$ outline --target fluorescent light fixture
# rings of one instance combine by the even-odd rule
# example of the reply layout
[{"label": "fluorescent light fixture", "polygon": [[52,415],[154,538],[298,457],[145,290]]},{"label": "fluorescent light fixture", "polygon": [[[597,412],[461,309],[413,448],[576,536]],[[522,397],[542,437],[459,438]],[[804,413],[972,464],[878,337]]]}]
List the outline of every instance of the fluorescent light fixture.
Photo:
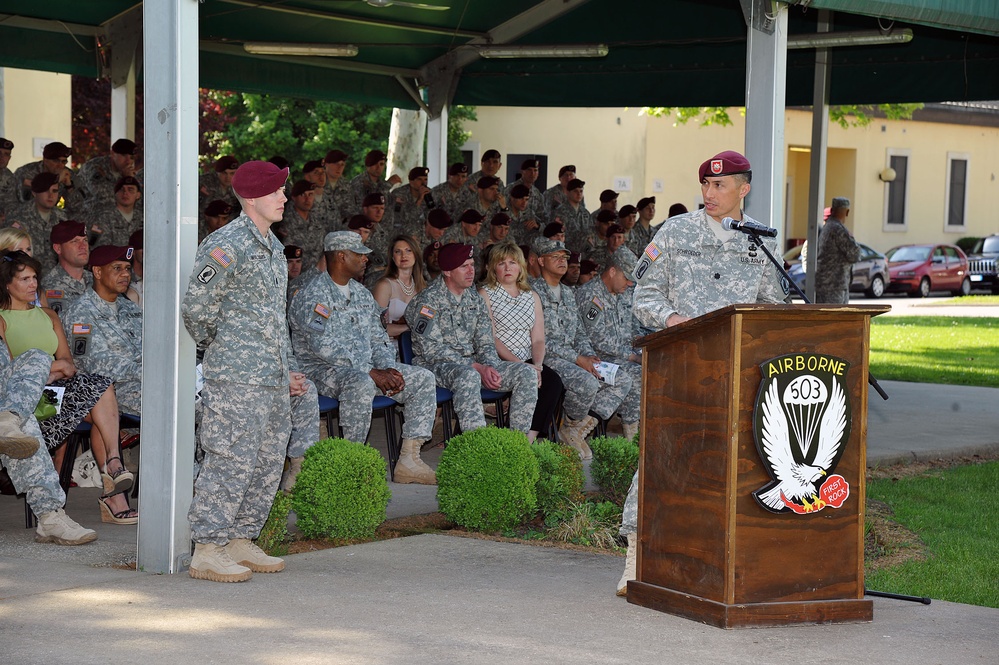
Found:
[{"label": "fluorescent light fixture", "polygon": [[607,45],[601,44],[581,45],[554,45],[550,46],[528,45],[519,46],[515,45],[483,46],[478,48],[479,55],[484,58],[585,58],[606,57],[609,52]]},{"label": "fluorescent light fixture", "polygon": [[891,44],[911,42],[913,35],[912,29],[905,28],[886,34],[876,31],[861,31],[818,33],[789,36],[787,40],[787,49],[823,48]]},{"label": "fluorescent light fixture", "polygon": [[279,43],[247,42],[242,46],[247,53],[265,55],[310,56],[333,57],[353,57],[358,55],[358,46],[347,44],[297,43]]}]

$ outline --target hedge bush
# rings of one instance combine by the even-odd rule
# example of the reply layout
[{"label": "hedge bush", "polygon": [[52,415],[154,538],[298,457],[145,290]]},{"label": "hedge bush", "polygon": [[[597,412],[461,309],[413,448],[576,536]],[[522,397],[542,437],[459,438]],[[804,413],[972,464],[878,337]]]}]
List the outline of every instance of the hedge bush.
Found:
[{"label": "hedge bush", "polygon": [[639,447],[634,441],[621,437],[600,437],[592,439],[589,444],[593,454],[590,470],[591,477],[606,497],[619,505],[623,505],[639,461]]},{"label": "hedge bush", "polygon": [[442,455],[436,472],[438,485],[437,498],[440,511],[452,521],[469,529],[492,532],[505,530],[521,524],[535,515],[537,503],[536,485],[539,477],[538,463],[523,433],[491,426],[463,433],[450,439]]},{"label": "hedge bush", "polygon": [[337,438],[328,438],[317,443],[308,449],[294,487],[292,504],[297,516],[297,526],[307,538],[360,539],[373,537],[376,529],[386,518],[386,510],[390,495],[387,479],[387,466],[379,451],[371,447]]},{"label": "hedge bush", "polygon": [[582,501],[582,492],[585,482],[582,463],[578,453],[570,447],[546,440],[540,439],[530,446],[539,465],[539,477],[536,487],[538,513],[547,521],[563,513],[571,506]]},{"label": "hedge bush", "polygon": [[288,551],[288,532],[287,525],[290,511],[292,507],[292,498],[289,493],[279,490],[276,495],[267,519],[255,543],[268,554],[272,556],[284,556]]}]

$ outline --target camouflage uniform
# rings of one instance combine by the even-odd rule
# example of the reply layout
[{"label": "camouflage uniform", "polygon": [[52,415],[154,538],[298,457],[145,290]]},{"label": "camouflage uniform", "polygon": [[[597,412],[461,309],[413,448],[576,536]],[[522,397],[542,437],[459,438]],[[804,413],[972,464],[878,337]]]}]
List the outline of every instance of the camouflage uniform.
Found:
[{"label": "camouflage uniform", "polygon": [[105,204],[90,208],[91,213],[86,217],[88,229],[92,231],[95,226],[102,232],[96,235],[95,246],[106,245],[127,246],[131,234],[143,227],[143,209],[140,203],[134,207],[131,220],[126,219],[113,200],[110,205]]},{"label": "camouflage uniform", "polygon": [[[708,224],[718,224],[709,218],[703,209],[669,218],[659,227],[652,242],[638,254],[639,260],[633,273],[637,282],[632,310],[642,324],[654,330],[664,330],[668,316],[675,313],[694,318],[734,303],[782,303],[787,294],[787,287],[776,274],[773,266],[744,233],[732,231],[723,243]],[[638,485],[636,472],[625,503],[621,535],[637,534]],[[776,240],[767,240],[770,251],[776,251]],[[747,215],[743,214],[743,220],[754,221]],[[632,233],[641,226],[637,223]]]},{"label": "camouflage uniform", "polygon": [[194,542],[225,545],[232,539],[255,539],[265,521],[278,486],[292,428],[288,373],[297,369],[290,345],[286,316],[287,264],[280,241],[271,233],[264,237],[249,218],[244,214],[212,234],[197,250],[194,270],[181,308],[185,324],[196,343],[206,345],[203,363],[205,386],[202,392],[203,414],[199,441],[205,457],[195,484],[195,494],[188,517]]},{"label": "camouflage uniform", "polygon": [[93,281],[93,275],[84,268],[82,280],[77,280],[70,276],[61,265],[56,265],[53,269],[44,274],[39,286],[45,294],[51,309],[59,314],[77,299],[92,289]]},{"label": "camouflage uniform", "polygon": [[387,216],[383,220],[373,225],[369,238],[365,245],[372,250],[368,255],[368,261],[363,284],[370,289],[382,277],[387,266],[390,240],[396,235],[396,231],[388,221]]},{"label": "camouflage uniform", "polygon": [[323,255],[323,239],[329,231],[326,221],[315,215],[314,210],[310,212],[308,219],[303,219],[301,215],[290,202],[285,209],[284,217],[281,223],[274,225],[271,230],[284,238],[283,244],[294,245],[302,247],[302,260],[303,272],[312,269]]},{"label": "camouflage uniform", "polygon": [[499,360],[492,335],[492,326],[484,300],[473,288],[466,289],[459,300],[447,288],[443,278],[438,278],[410,301],[405,313],[406,320],[413,334],[414,363],[433,371],[439,384],[454,392],[454,405],[462,430],[469,431],[486,425],[481,398],[481,377],[472,366],[474,362],[493,367],[501,377],[500,391],[512,391],[510,399],[510,427],[525,433],[529,432],[537,398],[537,373],[531,365]]},{"label": "camouflage uniform", "polygon": [[214,200],[221,200],[226,202],[232,207],[234,211],[239,211],[241,207],[231,187],[224,187],[219,180],[218,175],[214,170],[199,176],[198,185],[199,183],[199,217],[203,217],[204,211],[208,204]]},{"label": "camouflage uniform", "polygon": [[404,377],[405,389],[390,397],[404,406],[403,438],[423,441],[430,440],[436,411],[436,392],[434,375],[427,369],[396,363],[395,350],[379,320],[380,310],[369,291],[353,279],[348,282],[350,297],[346,298],[327,273],[320,273],[296,294],[289,306],[289,320],[293,346],[303,370],[324,394],[340,400],[339,416],[345,439],[358,442],[366,441],[372,417],[372,399],[381,393],[368,373],[373,369],[397,369]]},{"label": "camouflage uniform", "polygon": [[328,179],[325,185],[322,201],[326,211],[326,216],[331,225],[330,230],[345,230],[345,221],[354,211],[353,194],[349,183],[341,177],[335,185]]},{"label": "camouflage uniform", "polygon": [[478,197],[465,186],[461,186],[457,193],[452,192],[447,181],[446,181],[432,188],[432,196],[437,206],[443,208],[448,214],[450,218],[456,222],[463,212],[473,206]]},{"label": "camouflage uniform", "polygon": [[352,199],[351,210],[344,216],[348,218],[353,215],[361,212],[363,200],[369,194],[376,193],[380,193],[385,196],[386,204],[386,213],[385,217],[382,221],[390,220],[392,207],[390,203],[390,193],[393,185],[386,180],[373,181],[366,171],[364,171],[350,181],[349,185],[352,195]]},{"label": "camouflage uniform", "polygon": [[0,223],[3,223],[3,216],[7,213],[17,208],[20,204],[17,194],[17,187],[13,174],[8,168],[4,167],[0,172]]},{"label": "camouflage uniform", "polygon": [[[108,154],[90,159],[84,163],[77,175],[76,179],[84,196],[86,210],[91,211],[108,206],[114,206],[115,202],[114,186],[123,175],[115,169],[111,158]],[[123,243],[111,243],[119,246]]]},{"label": "camouflage uniform", "polygon": [[113,380],[120,412],[141,416],[142,317],[142,310],[125,296],[118,297],[115,303],[109,303],[99,296],[93,288],[89,288],[85,293],[63,309],[60,316],[74,362],[81,372],[106,376]]},{"label": "camouflage uniform", "polygon": [[815,303],[849,304],[849,287],[852,280],[852,266],[860,259],[860,248],[844,225],[836,217],[829,217],[824,226],[819,239],[819,251],[817,255],[815,280],[816,288]]},{"label": "camouflage uniform", "polygon": [[[554,211],[560,206],[567,203],[567,192],[562,188],[561,183],[557,183],[553,186],[543,192],[543,209],[548,221],[554,221],[553,216]],[[580,202],[581,207],[586,208],[585,197]]]},{"label": "camouflage uniform", "polygon": [[618,295],[610,294],[601,278],[597,276],[579,288],[576,293],[580,319],[597,354],[601,360],[620,365],[619,376],[622,371],[631,378],[631,389],[621,404],[619,413],[623,423],[638,423],[640,419],[641,399],[641,364],[628,360],[635,351],[632,345],[634,328],[630,290]]},{"label": "camouflage uniform", "polygon": [[587,235],[592,229],[592,221],[589,213],[582,203],[575,209],[570,203],[566,202],[555,209],[551,216],[551,221],[563,223],[566,240],[565,244],[570,251],[582,254],[586,246]]},{"label": "camouflage uniform", "polygon": [[[472,192],[473,196],[476,194],[478,181],[485,175],[481,169],[469,175],[464,186]],[[498,181],[498,187],[501,192],[504,188],[504,184],[501,178],[497,175],[494,176]]]},{"label": "camouflage uniform", "polygon": [[62,209],[51,208],[50,216],[47,221],[41,217],[33,200],[32,200],[7,213],[6,225],[22,229],[30,234],[33,256],[41,265],[43,276],[54,268],[59,260],[52,249],[50,238],[52,227],[68,218]]},{"label": "camouflage uniform", "polygon": [[658,229],[650,226],[647,230],[640,221],[637,221],[629,233],[626,241],[626,245],[637,257],[641,258],[642,254],[655,235]]},{"label": "camouflage uniform", "polygon": [[607,266],[609,255],[607,248],[607,240],[600,238],[595,230],[592,230],[587,234],[581,254],[581,258],[592,260],[599,265],[601,269]]},{"label": "camouflage uniform", "polygon": [[[527,211],[533,211],[539,218],[541,222],[545,217],[546,207],[545,209],[544,195],[538,187],[532,184],[529,188]],[[515,186],[524,184],[522,179],[520,177],[501,190],[508,202],[510,199],[510,192]]]},{"label": "camouflage uniform", "polygon": [[560,297],[558,299],[542,276],[530,282],[541,300],[544,315],[546,348],[545,363],[560,375],[566,390],[564,409],[567,416],[575,422],[584,419],[591,410],[604,420],[608,419],[616,412],[631,389],[631,379],[628,375],[617,374],[615,385],[606,384],[576,364],[576,357],[596,355],[579,317],[573,292],[565,286],[561,287]]},{"label": "camouflage uniform", "polygon": [[0,454],[0,465],[6,468],[17,491],[26,493],[26,501],[36,516],[61,509],[67,499],[59,483],[59,477],[53,466],[52,460],[34,415],[34,411],[48,378],[52,362],[51,356],[38,349],[29,349],[11,361],[6,344],[0,344],[0,411],[12,411],[20,417],[20,428],[27,435],[36,438],[40,445],[33,455],[25,459],[13,459]]},{"label": "camouflage uniform", "polygon": [[410,187],[406,185],[402,185],[391,192],[386,201],[386,205],[393,208],[392,216],[395,224],[396,232],[413,236],[426,222],[427,209],[422,197],[414,200]]},{"label": "camouflage uniform", "polygon": [[[509,236],[519,245],[531,245],[535,239],[539,236],[545,225],[544,216],[539,211],[533,210],[530,206],[522,212],[518,212],[515,208],[511,206],[508,214],[511,220]],[[532,220],[538,222],[538,228],[528,230],[526,224]]]},{"label": "camouflage uniform", "polygon": [[[43,160],[26,164],[18,168],[13,174],[15,182],[17,198],[21,203],[30,203],[33,199],[31,189],[22,184],[24,180],[30,181],[45,170]],[[72,187],[68,187],[60,183],[59,190],[64,203],[65,212],[75,214],[81,210],[84,204],[84,194],[77,185],[77,176],[71,172],[71,179]]]}]

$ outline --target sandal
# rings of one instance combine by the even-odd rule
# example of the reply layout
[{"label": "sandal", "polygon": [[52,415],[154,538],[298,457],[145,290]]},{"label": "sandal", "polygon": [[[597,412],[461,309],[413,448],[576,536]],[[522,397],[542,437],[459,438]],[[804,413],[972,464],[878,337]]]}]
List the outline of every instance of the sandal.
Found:
[{"label": "sandal", "polygon": [[[120,457],[111,457],[106,460],[104,469],[101,474],[104,492],[104,496],[126,491],[131,488],[134,480],[134,476],[124,465]],[[117,460],[121,467],[117,472],[111,473],[107,471],[107,467],[113,460]]]},{"label": "sandal", "polygon": [[101,510],[101,522],[108,523],[126,525],[133,525],[138,523],[138,511],[130,507],[125,510],[117,512],[112,511],[107,502],[108,496],[99,498],[99,502]]}]

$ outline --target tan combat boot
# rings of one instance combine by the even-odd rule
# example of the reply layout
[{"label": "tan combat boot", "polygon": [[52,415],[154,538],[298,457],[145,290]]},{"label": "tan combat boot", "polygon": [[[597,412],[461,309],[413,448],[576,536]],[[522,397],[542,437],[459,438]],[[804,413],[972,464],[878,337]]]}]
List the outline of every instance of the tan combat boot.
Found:
[{"label": "tan combat boot", "polygon": [[286,492],[291,492],[297,479],[297,475],[300,473],[304,457],[289,457],[287,465],[283,473],[279,488]]},{"label": "tan combat boot", "polygon": [[628,534],[628,544],[625,569],[623,574],[618,583],[616,595],[622,597],[627,596],[627,582],[636,579],[637,546],[638,534]]},{"label": "tan combat boot", "polygon": [[429,485],[437,485],[435,472],[420,457],[421,442],[413,439],[403,439],[401,453],[394,471],[394,483],[415,483]]},{"label": "tan combat boot", "polygon": [[[581,460],[592,459],[592,453],[588,445],[585,440],[585,436],[582,432],[589,416],[579,421],[574,421],[566,415],[562,426],[559,431],[559,440],[573,447],[580,454]],[[592,425],[585,432],[592,430]]]},{"label": "tan combat boot", "polygon": [[284,559],[267,555],[262,549],[250,540],[246,539],[232,539],[225,547],[230,557],[238,564],[258,573],[274,573],[282,571],[285,567]]},{"label": "tan combat boot", "polygon": [[208,543],[196,543],[193,557],[189,569],[189,574],[191,578],[222,582],[242,582],[250,579],[254,573],[251,569],[235,562],[224,546]]},{"label": "tan combat boot", "polygon": [[84,528],[73,520],[61,508],[38,516],[38,524],[35,537],[35,542],[42,543],[52,543],[70,546],[80,545],[91,542],[97,539],[97,533],[90,529]]},{"label": "tan combat boot", "polygon": [[39,446],[38,440],[25,434],[20,428],[20,420],[16,414],[10,411],[5,411],[0,414],[0,453],[14,459],[24,459],[29,457],[37,451]]},{"label": "tan combat boot", "polygon": [[623,435],[626,439],[630,440],[634,440],[639,430],[639,421],[632,423],[626,423],[622,422],[623,430]]}]

